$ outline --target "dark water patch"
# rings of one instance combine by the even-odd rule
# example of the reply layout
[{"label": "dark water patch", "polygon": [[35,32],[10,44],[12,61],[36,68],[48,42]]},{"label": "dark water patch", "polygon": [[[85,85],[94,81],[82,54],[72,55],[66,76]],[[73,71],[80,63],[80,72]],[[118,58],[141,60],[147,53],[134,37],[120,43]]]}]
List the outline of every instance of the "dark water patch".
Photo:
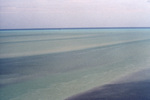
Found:
[{"label": "dark water patch", "polygon": [[144,81],[134,82],[118,84],[109,84],[95,89],[82,94],[80,94],[76,96],[74,96],[70,98],[64,100],[150,100],[150,80],[146,80]]},{"label": "dark water patch", "polygon": [[[148,42],[150,41],[147,40],[143,41],[139,41],[141,42],[136,41],[128,43],[117,44],[99,47],[85,49],[83,50],[78,50],[66,52],[62,52],[50,54],[37,55],[33,56],[26,56],[20,57],[8,58],[0,59],[0,74],[2,78],[8,80],[6,79],[12,78],[17,79],[7,82],[7,84],[11,84],[13,82],[20,82],[19,80],[23,77],[30,76],[34,75],[41,76],[42,73],[47,74],[64,73],[82,70],[82,69],[93,68],[98,68],[99,73],[119,68],[123,68],[131,64],[134,65],[138,65],[138,62],[142,62],[146,60],[148,55],[147,52],[140,52],[143,51],[142,43],[150,44]],[[146,51],[147,49],[148,48],[143,49]],[[4,85],[3,83],[0,85]]]},{"label": "dark water patch", "polygon": [[[127,59],[131,60],[131,58],[135,59],[134,56],[141,56],[141,52],[139,48],[135,50],[134,52],[135,48],[131,46],[138,43],[140,44],[138,45],[142,45],[143,42],[149,42],[149,38],[148,40],[143,40],[135,41],[124,43],[122,43],[107,45],[80,50],[71,51],[55,53],[50,54],[46,54],[30,56],[26,56],[10,58],[1,58],[0,61],[0,74],[12,74],[12,72],[21,70],[22,72],[28,69],[28,70],[33,68],[33,70],[36,69],[36,71],[39,70],[41,71],[41,69],[44,70],[49,69],[48,71],[52,72],[56,72],[56,70],[62,71],[61,72],[75,69],[79,69],[84,67],[99,66],[106,64],[111,64],[115,62],[119,62],[121,59],[123,60]],[[115,56],[119,53],[120,51],[120,56]],[[128,53],[132,53],[128,56],[129,55]]]},{"label": "dark water patch", "polygon": [[129,75],[125,76],[118,80],[113,83],[119,83],[119,84],[123,83],[136,82],[141,81],[150,80],[150,68],[147,68],[143,69],[139,71],[132,73]]}]

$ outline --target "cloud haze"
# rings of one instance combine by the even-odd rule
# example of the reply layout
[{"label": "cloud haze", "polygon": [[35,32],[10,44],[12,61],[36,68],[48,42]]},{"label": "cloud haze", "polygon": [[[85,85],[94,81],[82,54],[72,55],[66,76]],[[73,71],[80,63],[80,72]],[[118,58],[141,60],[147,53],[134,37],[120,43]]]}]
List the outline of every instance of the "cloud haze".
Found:
[{"label": "cloud haze", "polygon": [[65,27],[150,27],[150,5],[147,0],[31,0],[21,0],[23,1],[17,0],[0,0],[0,28],[44,28]]}]

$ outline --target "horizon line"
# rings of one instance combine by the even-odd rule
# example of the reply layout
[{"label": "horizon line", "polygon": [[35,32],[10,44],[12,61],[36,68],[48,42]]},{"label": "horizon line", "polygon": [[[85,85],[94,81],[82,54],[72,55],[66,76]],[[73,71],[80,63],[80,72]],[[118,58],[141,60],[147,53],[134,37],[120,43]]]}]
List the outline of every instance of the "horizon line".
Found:
[{"label": "horizon line", "polygon": [[1,30],[50,30],[48,29],[55,30],[68,29],[135,29],[142,28],[140,29],[145,28],[143,29],[147,28],[145,29],[149,28],[150,28],[150,27],[72,27],[68,28],[64,27],[66,28],[19,28],[5,29],[0,29]]}]

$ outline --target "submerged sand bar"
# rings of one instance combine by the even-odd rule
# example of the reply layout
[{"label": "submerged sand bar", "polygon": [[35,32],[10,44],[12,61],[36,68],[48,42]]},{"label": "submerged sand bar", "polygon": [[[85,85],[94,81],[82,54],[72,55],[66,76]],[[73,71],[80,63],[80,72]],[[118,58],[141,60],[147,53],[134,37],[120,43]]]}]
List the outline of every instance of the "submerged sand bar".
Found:
[{"label": "submerged sand bar", "polygon": [[84,93],[79,94],[64,100],[150,100],[150,69],[144,69],[146,70],[139,71],[123,78],[124,79],[121,79],[117,82],[116,82],[99,87],[92,89]]}]

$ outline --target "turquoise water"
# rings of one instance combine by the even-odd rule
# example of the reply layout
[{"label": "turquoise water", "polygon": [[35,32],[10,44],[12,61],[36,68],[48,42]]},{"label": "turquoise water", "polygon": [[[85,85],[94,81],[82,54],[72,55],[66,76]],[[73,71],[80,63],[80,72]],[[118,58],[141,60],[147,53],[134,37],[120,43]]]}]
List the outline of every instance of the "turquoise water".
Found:
[{"label": "turquoise water", "polygon": [[83,92],[95,87],[110,83],[132,73],[149,67],[150,59],[150,29],[63,29],[61,30],[10,30],[0,31],[0,70],[0,98],[3,100],[62,100],[73,95]]}]

